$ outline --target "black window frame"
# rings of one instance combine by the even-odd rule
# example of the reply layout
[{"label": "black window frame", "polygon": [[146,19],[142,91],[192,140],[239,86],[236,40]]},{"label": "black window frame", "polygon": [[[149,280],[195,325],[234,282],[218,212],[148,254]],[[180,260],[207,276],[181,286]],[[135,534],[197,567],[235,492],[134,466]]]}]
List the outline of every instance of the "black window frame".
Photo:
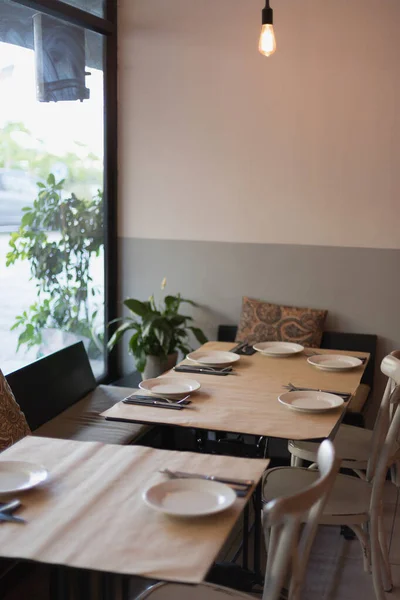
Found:
[{"label": "black window frame", "polygon": [[59,0],[12,0],[16,4],[22,5],[103,35],[104,39],[104,173],[104,269],[105,283],[104,287],[105,347],[105,374],[98,382],[109,382],[119,378],[117,353],[107,353],[106,344],[108,337],[107,323],[117,317],[118,283],[117,205],[118,175],[117,104],[117,0],[105,0],[104,18],[97,16]]}]

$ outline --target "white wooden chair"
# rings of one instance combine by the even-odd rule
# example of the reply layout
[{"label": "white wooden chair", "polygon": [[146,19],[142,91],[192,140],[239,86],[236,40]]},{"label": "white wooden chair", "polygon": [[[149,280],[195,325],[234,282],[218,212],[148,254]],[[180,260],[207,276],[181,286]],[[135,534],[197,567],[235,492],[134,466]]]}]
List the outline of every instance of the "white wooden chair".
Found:
[{"label": "white wooden chair", "polygon": [[[371,453],[371,449],[373,441],[373,431],[349,425],[342,424],[339,428],[334,440],[335,449],[337,455],[341,460],[341,469],[352,469],[360,477],[365,479],[368,461]],[[395,386],[392,376],[393,372],[400,363],[400,350],[396,350],[382,360],[381,366],[381,370],[388,377],[388,381],[381,402],[374,429],[379,429],[381,420],[391,419],[393,415],[391,409],[390,396]],[[319,444],[314,442],[306,442],[289,440],[288,449],[291,454],[291,466],[302,467],[304,460],[311,462],[313,467],[315,462]],[[398,478],[394,481],[397,485]]]},{"label": "white wooden chair", "polygon": [[[320,517],[320,525],[347,525],[354,531],[362,546],[365,570],[370,571],[372,561],[372,575],[376,598],[382,600],[386,597],[384,591],[391,591],[392,587],[391,573],[388,555],[388,548],[382,520],[383,504],[383,488],[388,468],[397,460],[396,453],[399,447],[398,441],[400,430],[400,410],[396,410],[400,399],[400,361],[394,357],[386,357],[383,362],[391,365],[390,374],[385,370],[394,381],[395,386],[389,397],[390,410],[382,413],[377,425],[374,429],[365,478],[339,474],[336,479],[327,503]],[[279,467],[267,471],[264,477],[263,489],[264,501],[268,502],[273,498],[287,497],[310,486],[312,482],[318,480],[318,471],[296,467]],[[394,415],[390,422],[390,412]]]},{"label": "white wooden chair", "polygon": [[[317,458],[320,474],[307,488],[291,497],[272,500],[263,508],[264,516],[263,521],[269,548],[263,596],[263,600],[278,600],[282,589],[286,582],[286,577],[290,573],[289,600],[298,600],[312,544],[318,525],[319,518],[333,485],[339,464],[336,458],[332,442],[324,441],[320,447]],[[136,600],[177,600],[190,598],[190,600],[252,600],[253,597],[228,588],[207,583],[196,585],[190,585],[175,583],[159,582],[136,597]]]}]

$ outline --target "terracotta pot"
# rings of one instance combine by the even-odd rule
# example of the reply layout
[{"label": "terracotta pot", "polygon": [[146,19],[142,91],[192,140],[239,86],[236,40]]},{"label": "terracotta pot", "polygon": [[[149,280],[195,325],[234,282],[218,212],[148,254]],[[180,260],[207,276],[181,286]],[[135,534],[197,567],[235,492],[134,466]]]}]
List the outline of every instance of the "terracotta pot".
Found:
[{"label": "terracotta pot", "polygon": [[173,352],[175,353],[170,354],[167,358],[155,356],[147,356],[145,368],[143,374],[143,379],[149,379],[157,377],[166,371],[172,369],[176,365],[178,356],[178,352]]}]

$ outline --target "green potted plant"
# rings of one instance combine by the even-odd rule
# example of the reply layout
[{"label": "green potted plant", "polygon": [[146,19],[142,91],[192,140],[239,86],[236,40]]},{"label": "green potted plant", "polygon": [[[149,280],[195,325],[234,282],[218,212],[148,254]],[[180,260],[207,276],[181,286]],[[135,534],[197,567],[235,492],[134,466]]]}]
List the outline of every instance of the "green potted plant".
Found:
[{"label": "green potted plant", "polygon": [[[109,325],[117,322],[121,323],[108,342],[108,349],[111,350],[120,340],[127,330],[133,332],[129,340],[129,350],[136,360],[136,367],[143,375],[144,379],[155,377],[176,365],[179,350],[185,355],[192,350],[188,343],[188,336],[191,331],[200,345],[208,341],[202,330],[190,324],[193,320],[191,316],[179,314],[181,304],[185,303],[197,306],[194,302],[184,298],[179,293],[175,295],[166,295],[157,306],[153,295],[146,301],[130,298],[126,299],[123,303],[133,315],[112,320]],[[165,277],[160,288],[165,289],[166,281]]]}]

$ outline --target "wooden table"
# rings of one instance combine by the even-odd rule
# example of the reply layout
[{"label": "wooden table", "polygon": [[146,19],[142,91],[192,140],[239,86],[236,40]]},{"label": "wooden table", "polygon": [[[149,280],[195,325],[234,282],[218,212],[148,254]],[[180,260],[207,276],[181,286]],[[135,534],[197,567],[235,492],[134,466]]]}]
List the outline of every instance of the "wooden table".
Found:
[{"label": "wooden table", "polygon": [[186,519],[172,518],[156,512],[143,502],[142,493],[149,486],[166,479],[159,471],[167,466],[171,469],[229,477],[248,478],[258,483],[269,461],[159,450],[140,446],[122,446],[35,437],[29,436],[3,452],[0,461],[22,460],[44,465],[51,474],[47,484],[18,496],[24,505],[18,514],[27,520],[26,525],[3,523],[0,528],[0,556],[23,559],[83,569],[193,583],[198,583],[203,580],[249,498],[238,498],[232,508],[219,514],[207,517]]},{"label": "wooden table", "polygon": [[[177,411],[119,403],[102,414],[106,419],[170,425],[214,431],[234,432],[287,439],[304,440],[325,438],[330,437],[341,419],[346,407],[320,414],[304,414],[290,410],[278,402],[278,396],[286,391],[283,386],[290,382],[296,386],[333,390],[354,394],[361,380],[366,364],[347,372],[330,372],[318,370],[309,364],[305,353],[288,358],[270,358],[257,353],[252,356],[241,356],[239,362],[234,365],[235,374],[224,377],[186,373],[167,372],[170,376],[195,379],[201,383],[201,389],[191,396],[192,404],[181,411]],[[210,342],[203,346],[209,349],[228,350],[232,349],[232,343]],[[335,354],[349,354],[348,352],[318,349],[318,353]],[[350,354],[362,358],[368,358],[370,354],[361,352],[351,352]]]}]

